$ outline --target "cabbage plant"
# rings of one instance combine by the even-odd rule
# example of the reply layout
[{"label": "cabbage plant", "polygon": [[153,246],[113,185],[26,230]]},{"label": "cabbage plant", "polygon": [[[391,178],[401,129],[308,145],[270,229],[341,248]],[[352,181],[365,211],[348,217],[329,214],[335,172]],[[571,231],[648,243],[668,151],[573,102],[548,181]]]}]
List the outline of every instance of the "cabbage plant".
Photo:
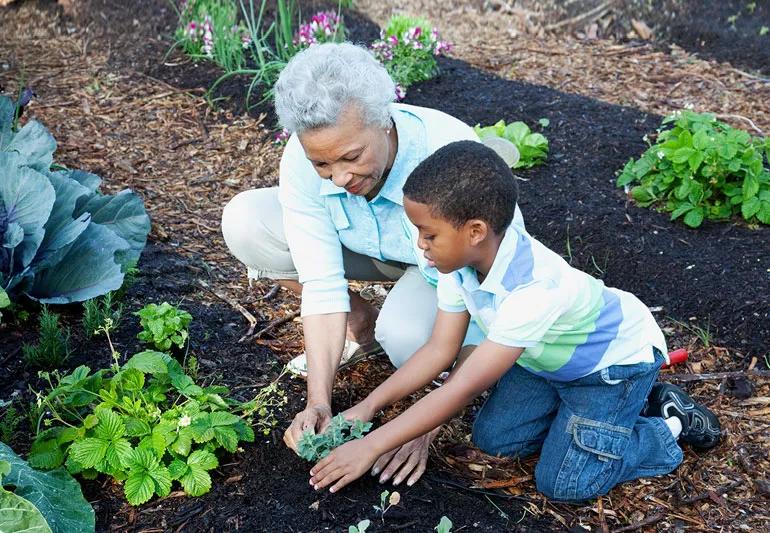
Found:
[{"label": "cabbage plant", "polygon": [[53,166],[53,154],[56,148],[56,141],[41,123],[32,119],[19,129],[14,128],[15,106],[9,98],[0,95],[0,292],[5,291],[13,302],[22,294],[44,303],[61,304],[87,300],[119,288],[122,284],[127,267],[136,263],[146,243],[150,222],[141,199],[129,189],[113,195],[102,194],[99,190],[101,179],[92,173]]}]

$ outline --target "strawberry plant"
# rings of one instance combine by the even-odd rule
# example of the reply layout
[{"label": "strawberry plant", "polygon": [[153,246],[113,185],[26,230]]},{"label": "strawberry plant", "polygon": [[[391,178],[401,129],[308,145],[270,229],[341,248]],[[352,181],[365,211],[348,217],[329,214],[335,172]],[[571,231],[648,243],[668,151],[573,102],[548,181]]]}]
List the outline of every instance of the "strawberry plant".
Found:
[{"label": "strawberry plant", "polygon": [[161,304],[149,304],[134,314],[140,317],[140,324],[143,329],[137,336],[138,339],[153,346],[158,350],[165,352],[170,350],[173,345],[182,350],[188,337],[188,327],[193,318],[190,314],[166,302]]},{"label": "strawberry plant", "polygon": [[739,213],[747,222],[770,224],[770,172],[764,158],[770,159],[770,139],[762,139],[718,121],[713,114],[684,110],[664,119],[653,143],[639,159],[629,161],[619,173],[617,183],[618,187],[629,186],[632,197],[641,206],[653,205],[671,214],[672,220],[682,217],[685,224],[694,228],[700,226],[704,219],[727,219]]},{"label": "strawberry plant", "polygon": [[351,440],[361,438],[371,429],[373,423],[369,422],[365,423],[360,420],[350,421],[346,420],[341,413],[333,417],[330,424],[324,433],[314,434],[310,431],[306,431],[303,435],[298,444],[298,455],[304,459],[311,461],[316,461],[325,457],[335,448]]},{"label": "strawberry plant", "polygon": [[156,495],[162,497],[168,495],[174,482],[178,482],[187,495],[198,496],[209,491],[211,486],[210,472],[220,464],[216,454],[220,449],[234,453],[241,442],[255,441],[254,424],[265,434],[270,432],[273,411],[285,403],[285,397],[275,383],[264,389],[250,402],[240,402],[226,397],[228,389],[222,386],[196,384],[179,363],[167,354],[153,351],[138,352],[121,367],[117,363],[118,354],[113,351],[115,362],[110,368],[92,372],[87,366],[80,366],[68,375],[41,372],[40,376],[49,381],[50,391],[37,394],[38,411],[37,434],[29,456],[30,465],[41,468],[54,468],[64,465],[69,472],[90,479],[101,473],[123,483],[126,498],[131,505],[140,505]]},{"label": "strawberry plant", "polygon": [[[530,168],[544,163],[549,153],[549,144],[547,138],[540,133],[533,132],[524,122],[518,121],[506,125],[503,119],[493,125],[483,127],[478,124],[473,128],[481,140],[494,136],[503,138],[514,144],[519,151],[520,158],[513,168]],[[541,127],[546,127],[548,122],[540,122]]]}]

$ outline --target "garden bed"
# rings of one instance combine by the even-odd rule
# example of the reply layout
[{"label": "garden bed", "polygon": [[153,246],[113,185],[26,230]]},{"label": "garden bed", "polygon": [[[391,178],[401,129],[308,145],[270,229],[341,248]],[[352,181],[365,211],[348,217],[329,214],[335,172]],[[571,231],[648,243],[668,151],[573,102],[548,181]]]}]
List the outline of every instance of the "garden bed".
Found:
[{"label": "garden bed", "polygon": [[[144,151],[143,158],[94,151],[71,133],[75,126],[62,122],[62,155],[77,164],[74,148],[109,175],[108,186],[128,184],[144,194],[155,225],[152,240],[139,265],[141,275],[126,297],[128,311],[152,301],[180,302],[193,316],[191,351],[200,359],[202,375],[222,380],[245,398],[278,374],[274,360],[284,361],[302,349],[297,329],[292,323],[256,343],[237,343],[247,325],[240,314],[222,300],[201,289],[196,279],[203,279],[255,312],[262,326],[296,308],[297,301],[280,292],[273,300],[258,301],[271,287],[260,282],[250,294],[240,269],[226,253],[217,230],[220,205],[240,189],[274,184],[278,150],[269,146],[269,118],[251,121],[223,113],[213,114],[172,92],[207,88],[220,71],[173,54],[164,66],[161,61],[170,43],[156,39],[173,30],[174,18],[164,2],[152,2],[137,25],[128,4],[99,0],[82,5],[79,18],[62,20],[77,36],[87,27],[85,46],[111,55],[65,94],[47,93],[60,102],[83,97],[88,113],[78,101],[69,113],[57,113],[85,129],[93,120],[136,121],[120,140]],[[548,118],[551,153],[545,166],[521,173],[521,205],[529,231],[574,265],[638,296],[649,305],[662,308],[656,316],[670,326],[669,316],[693,327],[710,328],[711,340],[728,350],[699,350],[693,360],[709,370],[744,370],[752,359],[767,355],[770,336],[770,303],[767,296],[770,228],[751,229],[740,223],[706,224],[696,232],[668,220],[668,216],[629,205],[622,191],[614,187],[614,172],[645,148],[640,137],[656,128],[661,117],[580,96],[494,76],[456,60],[445,60],[440,78],[413,88],[405,101],[444,110],[469,123]],[[741,477],[743,471],[724,463],[743,445],[760,475],[768,465],[761,457],[762,444],[745,418],[724,419],[730,438],[720,450],[701,459],[689,453],[686,464],[675,473],[650,483],[629,483],[613,491],[603,505],[615,518],[593,508],[556,505],[533,493],[532,464],[500,463],[464,447],[468,417],[446,429],[431,457],[428,474],[414,488],[402,490],[402,505],[389,511],[382,524],[372,510],[383,487],[368,477],[337,496],[314,493],[307,484],[309,465],[296,457],[280,441],[281,432],[303,401],[303,383],[287,381],[290,402],[280,418],[280,428],[267,439],[245,448],[216,470],[212,492],[200,498],[169,498],[134,509],[126,504],[118,485],[86,482],[86,495],[96,508],[98,530],[171,531],[299,531],[342,530],[364,518],[373,519],[373,529],[387,531],[430,531],[443,514],[470,530],[546,530],[577,526],[578,522],[624,524],[653,516],[644,503],[633,498],[641,492],[675,506],[682,490],[695,497]],[[39,384],[19,360],[19,342],[34,340],[33,327],[4,325],[0,341],[0,398]],[[380,361],[363,364],[340,375],[334,408],[345,408],[387,375],[387,365]],[[142,91],[139,118],[130,119],[109,96],[103,101],[81,92],[89,76],[101,81],[108,72],[121,76],[110,89],[118,99]],[[253,165],[236,186],[220,184],[232,169],[220,160],[227,143],[217,144],[221,125],[221,138],[232,131],[256,148],[242,151],[245,164]],[[79,340],[70,364],[108,365],[110,356],[102,340],[89,343]],[[746,412],[737,401],[708,383],[697,383],[692,390],[715,409]],[[169,120],[152,140],[138,132],[144,120],[156,125],[157,115],[182,118],[193,109],[200,112],[189,120],[196,133],[168,131],[180,123]],[[520,476],[521,482],[490,494],[471,488],[479,472],[498,478]],[[117,349],[127,355],[139,350],[135,317],[116,335]],[[715,504],[682,516],[698,522],[736,519]],[[227,110],[243,110],[243,87],[234,82],[225,88]],[[746,485],[732,514],[762,503],[762,495]],[[198,159],[210,162],[210,174],[175,174],[173,170]],[[348,23],[366,39],[377,35],[377,28],[362,16]],[[693,524],[671,516],[657,525]],[[759,384],[755,396],[768,397],[767,383]],[[77,310],[71,310],[66,320],[76,329]],[[13,84],[13,70],[1,78],[6,86]],[[39,109],[41,114],[57,114],[55,106]],[[60,24],[55,12],[49,12],[52,28]],[[41,92],[56,81],[40,80]],[[49,67],[37,66],[36,77]],[[21,19],[25,10],[13,7]]]}]

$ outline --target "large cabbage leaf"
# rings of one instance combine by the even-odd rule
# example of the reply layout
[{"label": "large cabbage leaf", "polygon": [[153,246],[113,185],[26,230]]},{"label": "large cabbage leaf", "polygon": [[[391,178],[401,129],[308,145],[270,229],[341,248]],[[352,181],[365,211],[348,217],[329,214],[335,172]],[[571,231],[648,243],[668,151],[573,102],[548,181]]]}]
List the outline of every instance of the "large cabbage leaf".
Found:
[{"label": "large cabbage leaf", "polygon": [[[70,533],[91,532],[95,531],[95,518],[93,509],[84,498],[80,486],[64,468],[43,472],[35,470],[15,454],[11,448],[0,442],[0,461],[6,461],[10,466],[10,470],[2,485],[14,487],[13,494],[26,500],[39,510],[53,533]],[[3,529],[2,524],[2,515],[0,515],[0,531],[18,531],[18,529]],[[43,529],[33,529],[32,531],[46,531]]]}]

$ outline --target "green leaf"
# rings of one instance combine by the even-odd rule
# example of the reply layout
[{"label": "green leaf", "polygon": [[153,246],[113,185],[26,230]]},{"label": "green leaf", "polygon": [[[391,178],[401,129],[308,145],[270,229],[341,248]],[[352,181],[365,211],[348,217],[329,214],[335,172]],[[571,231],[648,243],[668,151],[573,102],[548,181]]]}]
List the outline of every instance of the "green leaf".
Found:
[{"label": "green leaf", "polygon": [[671,159],[675,163],[681,164],[687,162],[691,156],[695,153],[695,149],[688,147],[683,147],[676,150],[673,155]]},{"label": "green leaf", "polygon": [[114,470],[123,470],[130,459],[132,451],[132,447],[128,440],[124,439],[120,439],[110,443],[105,453],[105,459]]},{"label": "green leaf", "polygon": [[684,220],[685,224],[693,228],[699,227],[703,221],[704,217],[704,213],[702,208],[699,207],[689,211],[685,216]]},{"label": "green leaf", "polygon": [[155,483],[152,477],[148,472],[143,470],[139,471],[131,471],[124,485],[124,491],[126,498],[131,505],[138,506],[150,500],[155,492]]},{"label": "green leaf", "polygon": [[191,454],[187,460],[187,464],[191,466],[195,465],[205,470],[210,470],[218,467],[219,465],[216,456],[211,452],[204,450],[197,450]]},{"label": "green leaf", "polygon": [[134,368],[142,372],[154,375],[168,373],[168,361],[172,358],[168,355],[158,351],[147,350],[136,354],[127,361],[123,366],[124,369]]},{"label": "green leaf", "polygon": [[751,174],[746,176],[743,182],[743,190],[742,188],[744,202],[753,197],[756,196],[759,191],[759,187],[760,185],[758,176]]},{"label": "green leaf", "polygon": [[172,451],[182,456],[186,456],[191,452],[193,433],[189,428],[181,428],[176,438],[171,445]]},{"label": "green leaf", "polygon": [[208,492],[211,487],[211,478],[207,471],[197,465],[195,466],[190,466],[188,471],[183,475],[179,479],[184,489],[185,493],[191,496],[200,496]]},{"label": "green leaf", "polygon": [[172,479],[173,480],[177,480],[185,474],[189,469],[187,463],[179,459],[174,459],[168,466],[169,473]]},{"label": "green leaf", "polygon": [[686,203],[681,204],[672,212],[671,217],[672,221],[676,219],[695,208],[693,205],[685,202]]},{"label": "green leaf", "polygon": [[232,427],[226,426],[221,427],[214,427],[214,436],[217,442],[224,448],[231,453],[237,451],[238,437],[236,432]]},{"label": "green leaf", "polygon": [[7,491],[0,487],[0,531],[5,532],[46,533],[53,533],[41,512],[31,503],[27,500],[11,492]]},{"label": "green leaf", "polygon": [[126,416],[124,419],[126,435],[130,437],[142,437],[151,433],[151,428],[147,422],[138,418],[130,416]]},{"label": "green leaf", "polygon": [[502,136],[517,145],[520,145],[531,131],[529,127],[524,122],[518,121],[510,124],[505,127]]},{"label": "green leaf", "polygon": [[108,442],[102,439],[96,438],[86,438],[72,444],[69,449],[69,454],[73,456],[75,460],[85,468],[91,468],[96,466],[99,462],[103,460],[108,447]]},{"label": "green leaf", "polygon": [[106,440],[112,440],[122,438],[125,434],[125,426],[120,415],[108,409],[102,408],[97,408],[95,412],[96,416],[99,418],[99,422],[94,430],[96,437]]},{"label": "green leaf", "polygon": [[30,465],[36,468],[51,469],[61,466],[64,462],[65,456],[59,444],[58,439],[54,438],[42,440],[37,439],[33,442],[28,460]]},{"label": "green leaf", "polygon": [[9,462],[12,469],[3,483],[15,486],[14,493],[28,501],[40,511],[54,533],[80,533],[93,532],[95,528],[95,519],[93,510],[83,496],[79,485],[65,469],[61,468],[48,472],[35,471],[6,445],[0,442],[0,460]]},{"label": "green leaf", "polygon": [[755,196],[743,202],[741,207],[741,211],[742,215],[745,220],[749,220],[759,212],[761,205],[759,198]]},{"label": "green leaf", "polygon": [[124,370],[123,370],[118,374],[122,387],[127,391],[140,391],[143,389],[145,382],[145,378],[144,373],[134,368],[129,368]]},{"label": "green leaf", "polygon": [[761,223],[770,225],[770,201],[761,200],[761,204],[760,208],[756,214],[756,216]]},{"label": "green leaf", "polygon": [[171,485],[171,477],[168,469],[160,464],[158,459],[150,450],[135,448],[127,462],[130,470],[124,489],[128,501],[133,505],[139,505],[149,500],[154,493],[162,497],[168,495]]}]

